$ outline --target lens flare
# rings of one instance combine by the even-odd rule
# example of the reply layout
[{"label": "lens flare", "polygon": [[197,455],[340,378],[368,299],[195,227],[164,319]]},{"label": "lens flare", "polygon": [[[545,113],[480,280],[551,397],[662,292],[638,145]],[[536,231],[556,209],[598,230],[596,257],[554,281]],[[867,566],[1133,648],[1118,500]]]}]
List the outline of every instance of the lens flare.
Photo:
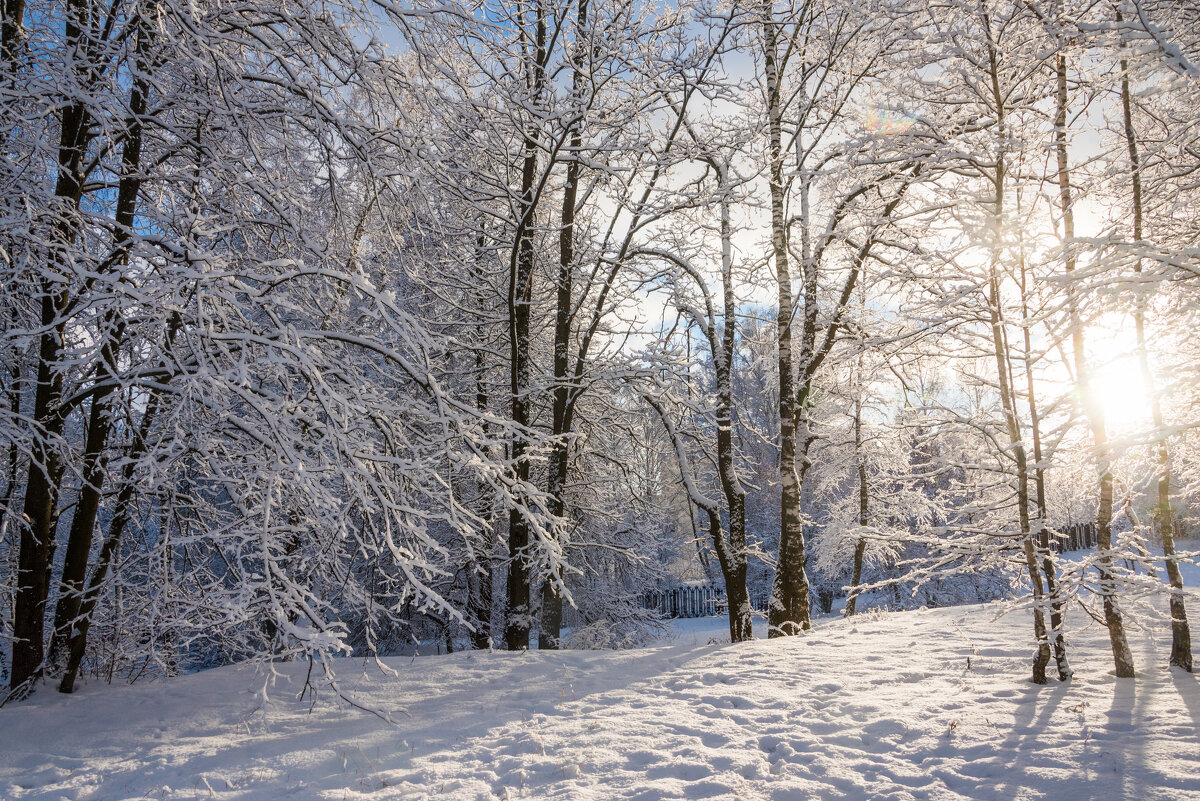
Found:
[{"label": "lens flare", "polygon": [[877,106],[864,112],[862,116],[862,125],[869,131],[880,134],[891,135],[902,133],[910,129],[916,122],[916,117],[901,111]]}]

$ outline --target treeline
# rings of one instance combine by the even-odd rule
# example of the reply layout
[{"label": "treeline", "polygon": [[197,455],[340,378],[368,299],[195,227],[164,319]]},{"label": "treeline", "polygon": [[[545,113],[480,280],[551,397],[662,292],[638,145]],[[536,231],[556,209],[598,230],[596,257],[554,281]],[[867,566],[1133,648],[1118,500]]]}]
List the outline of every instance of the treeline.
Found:
[{"label": "treeline", "polygon": [[[810,628],[810,607],[845,592],[847,615],[869,592],[938,581],[958,601],[1010,579],[1028,589],[1040,683],[1051,660],[1066,679],[1068,612],[1081,603],[1109,629],[1118,676],[1134,675],[1123,617],[1167,591],[1175,666],[1192,667],[1177,531],[1195,493],[1197,203],[1200,7],[1178,2],[815,0],[664,5],[605,0],[460,3],[5,0],[0,51],[0,298],[4,320],[0,346],[0,652],[12,699],[47,681],[69,693],[82,673],[134,678],[247,659],[312,658],[335,689],[331,656],[382,653],[435,633],[451,647],[636,645],[657,620],[640,600],[662,577],[692,563],[725,586],[733,642],[752,637],[751,588],[769,585],[768,634],[787,637]],[[1059,555],[1072,524],[1094,525],[1096,549],[1079,563]],[[574,640],[564,639],[564,609],[575,609]]]}]

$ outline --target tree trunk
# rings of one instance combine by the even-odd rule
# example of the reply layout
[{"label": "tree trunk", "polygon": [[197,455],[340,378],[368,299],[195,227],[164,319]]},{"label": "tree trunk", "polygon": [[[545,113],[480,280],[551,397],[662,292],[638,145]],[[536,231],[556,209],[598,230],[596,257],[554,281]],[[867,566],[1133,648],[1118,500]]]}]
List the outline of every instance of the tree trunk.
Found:
[{"label": "tree trunk", "polygon": [[[721,220],[723,327],[719,344],[713,331],[714,359],[717,384],[717,406],[716,411],[717,433],[718,473],[729,515],[728,548],[717,549],[725,584],[729,610],[731,643],[752,640],[752,611],[746,582],[748,566],[745,508],[746,492],[738,477],[734,458],[732,368],[736,345],[736,298],[733,285],[732,223],[728,193],[728,165],[720,165]],[[714,535],[714,547],[718,544],[720,533],[719,526]]]},{"label": "tree trunk", "polygon": [[25,11],[25,0],[3,0],[3,17],[0,23],[0,56],[3,60],[11,75],[15,75],[15,67],[20,51],[21,41],[24,35],[23,22]]},{"label": "tree trunk", "polygon": [[[1116,675],[1122,678],[1132,678],[1135,674],[1132,655],[1128,643],[1118,600],[1118,586],[1114,568],[1111,525],[1113,505],[1113,476],[1111,471],[1112,451],[1107,435],[1104,411],[1092,388],[1090,366],[1086,357],[1083,325],[1077,294],[1077,283],[1071,280],[1068,287],[1068,303],[1073,356],[1081,404],[1091,427],[1099,485],[1096,527],[1099,579],[1098,592],[1102,600],[1106,626],[1108,630]],[[1061,48],[1056,58],[1057,92],[1055,127],[1060,206],[1064,229],[1064,267],[1069,279],[1075,271],[1075,258],[1073,252],[1074,224],[1066,125],[1068,100],[1067,59]]]},{"label": "tree trunk", "polygon": [[[510,359],[511,418],[515,426],[511,447],[511,457],[517,485],[526,485],[530,477],[530,463],[527,455],[531,397],[530,326],[534,262],[533,223],[536,209],[534,187],[538,158],[538,130],[534,122],[525,133],[520,192],[521,216],[517,223],[511,256],[508,304]],[[509,557],[505,643],[509,650],[527,650],[532,624],[528,511],[518,506],[509,513]],[[530,55],[530,83],[535,97],[540,97],[545,79],[544,69],[547,31],[543,9],[539,3],[535,11],[534,51]]]},{"label": "tree trunk", "polygon": [[1065,605],[1051,549],[1049,530],[1046,524],[1048,513],[1040,424],[1032,365],[1031,321],[1028,308],[1025,258],[1023,252],[1020,258],[1020,269],[1024,355],[1031,434],[1034,451],[1034,475],[1037,513],[1036,540],[1040,553],[1042,569],[1046,584],[1046,592],[1050,599],[1051,639],[1059,680],[1068,680],[1073,674],[1068,661],[1065,634]]},{"label": "tree trunk", "polygon": [[492,572],[490,564],[483,565],[473,560],[467,567],[468,573],[467,581],[468,599],[467,619],[471,623],[470,640],[473,648],[477,650],[487,650],[493,646],[490,627],[493,596],[492,587]]},{"label": "tree trunk", "polygon": [[1027,458],[1015,406],[1015,399],[1009,379],[1010,375],[1000,307],[999,283],[993,266],[990,282],[990,294],[989,301],[995,358],[999,377],[999,388],[1007,429],[1012,445],[1016,468],[1018,517],[1022,547],[1033,594],[1034,606],[1034,628],[1037,650],[1033,666],[1032,679],[1035,684],[1046,684],[1046,668],[1051,656],[1044,615],[1044,590],[1030,527]]},{"label": "tree trunk", "polygon": [[769,149],[769,185],[771,202],[772,246],[778,293],[777,323],[779,390],[781,517],[779,549],[769,608],[769,637],[787,636],[811,628],[809,605],[809,584],[805,570],[806,559],[801,509],[801,482],[797,471],[796,404],[795,377],[792,332],[793,303],[784,206],[782,127],[781,65],[777,61],[777,32],[771,4],[767,3],[763,7],[764,57],[767,102]]},{"label": "tree trunk", "polygon": [[[567,164],[560,218],[559,250],[553,354],[552,449],[547,482],[553,514],[560,519],[566,512],[565,492],[570,460],[569,438],[572,426],[569,351],[570,347],[575,253],[574,248],[574,224],[580,175],[579,155],[582,148],[581,121],[572,126],[569,136],[569,152],[572,157]],[[542,615],[539,630],[539,649],[558,649],[563,614],[562,601],[555,578],[551,575],[543,586]],[[572,95],[576,102],[581,102],[585,81],[583,44],[588,21],[588,0],[578,0],[575,50],[573,54]]]},{"label": "tree trunk", "polygon": [[[105,453],[111,429],[110,404],[117,378],[117,359],[123,342],[124,322],[116,310],[105,314],[96,380],[99,386],[94,393],[86,431],[82,473],[83,481],[72,519],[65,556],[48,662],[52,675],[59,675],[65,670],[72,627],[78,615],[100,502],[106,467]],[[140,185],[140,167],[142,136],[142,117],[145,113],[149,86],[140,70],[131,87],[127,135],[122,156],[122,176],[119,183],[114,219],[119,239],[114,256],[109,262],[116,267],[126,265],[129,259]],[[150,26],[139,20],[136,31],[135,58],[142,68],[149,37]]]},{"label": "tree trunk", "polygon": [[[482,563],[474,552],[466,567],[467,573],[466,580],[468,596],[467,605],[467,618],[471,626],[470,637],[473,649],[484,650],[493,647],[491,624],[493,605],[493,592],[494,516],[491,509],[491,499],[485,495],[486,488],[483,482],[477,482],[477,501],[479,505],[478,513],[486,523]],[[481,347],[475,350],[476,409],[485,417],[488,409],[488,394],[485,379],[486,367],[485,352]],[[481,234],[477,255],[482,259],[483,247],[483,238]],[[484,277],[478,272],[475,279],[482,285]],[[483,331],[479,338],[483,342]]]},{"label": "tree trunk", "polygon": [[86,651],[87,639],[94,611],[109,570],[118,553],[124,532],[134,508],[133,497],[136,485],[133,479],[137,460],[147,452],[149,439],[160,404],[161,391],[155,388],[151,393],[122,471],[120,488],[114,507],[113,519],[99,553],[93,574],[81,599],[79,608],[70,631],[69,652],[59,688],[60,692],[71,694]]},{"label": "tree trunk", "polygon": [[[1007,168],[1005,153],[1001,150],[995,163],[992,232],[993,236],[989,282],[988,305],[1000,398],[1016,467],[1017,497],[1019,533],[1034,601],[1034,631],[1037,648],[1032,669],[1032,681],[1037,684],[1046,684],[1046,668],[1051,656],[1044,615],[1044,590],[1030,526],[1029,513],[1029,480],[1027,458],[1018,414],[1007,339],[1001,303],[1000,283],[998,275],[1002,249],[1001,233],[1004,229]],[[1007,138],[1005,96],[1001,89],[996,43],[992,40],[990,25],[988,31],[989,78],[998,121],[998,136],[1002,142]]]},{"label": "tree trunk", "polygon": [[[1158,474],[1156,481],[1157,502],[1154,520],[1163,548],[1170,591],[1169,603],[1172,631],[1172,648],[1169,663],[1192,673],[1193,664],[1189,623],[1184,602],[1183,583],[1174,542],[1174,517],[1170,500],[1171,464],[1163,413],[1150,363],[1145,333],[1145,302],[1139,294],[1134,310],[1139,368],[1149,397],[1155,436],[1155,450]],[[1132,104],[1126,59],[1120,61],[1123,120],[1131,173],[1133,216],[1133,239],[1137,244],[1143,240],[1143,202],[1139,150],[1132,114]],[[1142,273],[1141,258],[1134,262],[1135,272]],[[1118,11],[1118,23],[1123,19]]]},{"label": "tree trunk", "polygon": [[[869,519],[869,492],[866,466],[862,451],[861,419],[862,407],[862,399],[856,396],[854,423],[856,463],[858,483],[859,516],[858,521],[860,529],[865,529]],[[858,588],[861,583],[862,570],[867,540],[861,536],[856,543],[853,558],[850,591],[846,599],[845,615],[849,617],[855,615]],[[858,381],[862,382],[862,377],[860,372]]]},{"label": "tree trunk", "polygon": [[[19,698],[28,694],[43,670],[45,613],[49,592],[49,576],[54,547],[58,497],[63,469],[57,443],[65,424],[61,407],[64,380],[59,367],[66,326],[64,312],[70,299],[67,291],[53,276],[61,271],[52,267],[41,281],[40,333],[33,414],[39,431],[33,441],[24,497],[13,626],[14,638],[10,679],[11,694]],[[56,248],[66,249],[76,238],[77,222],[74,218],[82,199],[85,157],[91,137],[88,111],[82,100],[65,104],[61,113],[56,197],[64,207],[52,225],[51,262],[64,257]],[[82,1],[74,0],[67,7],[64,47],[74,52],[76,64],[86,64],[84,27],[88,8]]]},{"label": "tree trunk", "polygon": [[[6,539],[19,469],[20,450],[15,442],[8,447],[5,481],[6,481],[4,498],[0,500],[0,539]],[[14,352],[11,370],[11,383],[6,390],[8,408],[14,419],[19,418],[21,414],[22,380],[21,355]]]}]

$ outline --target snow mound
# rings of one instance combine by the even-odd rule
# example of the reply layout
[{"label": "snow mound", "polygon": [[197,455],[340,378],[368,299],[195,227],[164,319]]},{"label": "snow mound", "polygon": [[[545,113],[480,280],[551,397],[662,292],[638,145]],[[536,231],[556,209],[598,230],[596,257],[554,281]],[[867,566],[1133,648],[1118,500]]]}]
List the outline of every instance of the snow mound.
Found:
[{"label": "snow mound", "polygon": [[1078,675],[1074,682],[1037,687],[1026,681],[1031,647],[1025,614],[996,619],[999,605],[821,620],[814,632],[803,637],[732,645],[720,642],[722,621],[689,622],[671,645],[621,652],[466,653],[387,661],[399,678],[341,659],[341,679],[359,703],[386,710],[407,709],[391,724],[353,709],[296,699],[306,666],[288,664],[262,707],[263,674],[245,666],[130,687],[89,686],[73,697],[41,692],[31,702],[0,710],[0,799],[514,799],[931,799],[1054,799],[1200,799],[1200,687],[1195,676],[1164,668],[1167,632],[1131,632],[1140,674],[1134,681],[1113,678],[1104,630],[1095,627],[1074,637],[1072,660]]}]

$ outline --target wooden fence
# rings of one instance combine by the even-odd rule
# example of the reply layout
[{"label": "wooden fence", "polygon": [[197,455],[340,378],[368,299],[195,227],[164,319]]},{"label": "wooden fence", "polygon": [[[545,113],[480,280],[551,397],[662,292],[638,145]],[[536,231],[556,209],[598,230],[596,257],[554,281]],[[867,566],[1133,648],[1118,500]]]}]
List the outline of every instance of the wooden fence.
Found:
[{"label": "wooden fence", "polygon": [[1057,552],[1064,552],[1075,551],[1094,547],[1097,543],[1097,528],[1094,522],[1086,523],[1073,523],[1066,526],[1061,530],[1061,536],[1051,540],[1051,549]]},{"label": "wooden fence", "polygon": [[[724,588],[713,584],[697,583],[650,591],[643,596],[643,607],[650,609],[655,609],[666,618],[695,618],[719,615],[727,613],[727,604]],[[765,613],[768,603],[767,593],[751,593],[751,601],[753,609]]]}]

